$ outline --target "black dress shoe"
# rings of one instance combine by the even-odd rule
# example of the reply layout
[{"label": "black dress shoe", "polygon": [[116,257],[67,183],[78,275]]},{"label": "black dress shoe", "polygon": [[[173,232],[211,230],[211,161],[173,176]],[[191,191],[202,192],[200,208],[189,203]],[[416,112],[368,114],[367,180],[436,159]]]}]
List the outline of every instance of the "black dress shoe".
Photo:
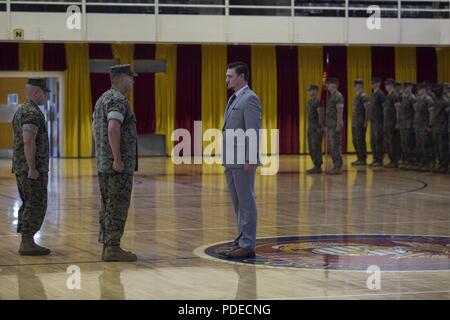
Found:
[{"label": "black dress shoe", "polygon": [[235,259],[250,258],[255,257],[255,250],[238,247],[238,248],[232,250],[226,253],[225,256],[226,257],[229,259]]},{"label": "black dress shoe", "polygon": [[237,245],[232,245],[230,246],[224,246],[217,249],[216,252],[220,255],[224,256],[229,252],[238,248],[240,247]]}]

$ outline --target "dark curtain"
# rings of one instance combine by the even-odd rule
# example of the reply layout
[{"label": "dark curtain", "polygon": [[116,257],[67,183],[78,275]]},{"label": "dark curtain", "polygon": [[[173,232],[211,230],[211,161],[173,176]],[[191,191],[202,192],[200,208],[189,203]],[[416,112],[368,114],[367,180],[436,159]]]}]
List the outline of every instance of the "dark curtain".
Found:
[{"label": "dark curtain", "polygon": [[89,43],[89,58],[92,59],[113,59],[111,44],[107,43]]},{"label": "dark curtain", "polygon": [[19,53],[18,44],[16,43],[0,43],[0,70],[4,71],[8,70],[12,70],[15,71],[19,69]]},{"label": "dark curtain", "polygon": [[416,47],[416,66],[417,70],[416,77],[417,83],[425,81],[430,81],[436,84],[437,80],[437,56],[436,51],[434,47]]},{"label": "dark curtain", "polygon": [[[150,133],[155,132],[155,96],[154,77],[154,73],[149,72],[139,73],[139,76],[135,78],[134,95],[134,110],[137,120],[137,130],[139,134]],[[155,45],[151,44],[135,44],[134,58],[137,60],[151,60],[155,59]]]},{"label": "dark curtain", "polygon": [[345,105],[343,118],[344,122],[344,131],[342,134],[342,149],[344,153],[347,149],[347,135],[348,125],[347,116],[348,112],[347,99],[347,56],[347,51],[346,47],[340,46],[323,46],[323,63],[325,67],[327,54],[329,55],[329,78],[334,77],[338,78],[340,83],[338,89],[338,91],[342,93],[344,100]]},{"label": "dark curtain", "polygon": [[[94,108],[96,102],[101,95],[111,87],[109,73],[90,73],[91,89],[92,107]],[[111,44],[107,44],[89,43],[89,59],[113,59]]]},{"label": "dark curtain", "polygon": [[65,47],[64,43],[43,43],[43,69],[46,71],[64,71],[66,68],[66,60]]},{"label": "dark curtain", "polygon": [[280,131],[280,154],[299,154],[299,103],[298,80],[298,68],[297,47],[281,46],[276,46],[277,74],[277,115],[278,127]]},{"label": "dark curtain", "polygon": [[[251,70],[251,46],[249,45],[228,45],[227,48],[227,60],[228,64],[234,62],[240,61],[246,63],[248,66],[250,70],[250,78],[249,85],[251,88],[251,79],[252,75]],[[228,97],[230,97],[233,93],[233,92],[229,90],[228,93]]]},{"label": "dark curtain", "polygon": [[[382,80],[381,89],[385,91],[384,85],[384,81],[389,78],[395,79],[395,47],[372,47],[371,50],[372,61],[371,65],[372,71],[372,77],[380,77]],[[370,92],[366,94],[372,94]]]},{"label": "dark curtain", "polygon": [[192,155],[194,151],[193,147],[194,137],[194,121],[201,121],[201,45],[177,45],[177,68],[176,93],[175,128],[182,128],[186,129],[191,133]]}]

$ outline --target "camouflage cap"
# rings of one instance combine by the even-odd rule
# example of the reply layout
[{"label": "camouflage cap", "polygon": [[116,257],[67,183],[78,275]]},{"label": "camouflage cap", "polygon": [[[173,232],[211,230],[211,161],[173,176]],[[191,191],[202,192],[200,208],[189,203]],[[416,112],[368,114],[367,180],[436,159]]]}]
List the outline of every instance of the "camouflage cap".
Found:
[{"label": "camouflage cap", "polygon": [[27,80],[27,84],[33,86],[41,88],[44,92],[50,92],[50,91],[47,86],[45,78],[30,78]]},{"label": "camouflage cap", "polygon": [[428,88],[428,84],[426,82],[422,82],[417,85],[417,90],[423,89],[427,89]]},{"label": "camouflage cap", "polygon": [[328,84],[334,84],[338,85],[339,83],[339,79],[334,77],[331,77],[327,79],[326,82]]},{"label": "camouflage cap", "polygon": [[135,72],[131,70],[131,65],[129,64],[122,64],[120,65],[115,65],[110,67],[110,75],[123,74],[130,75],[128,76],[135,77],[139,75],[135,73]]},{"label": "camouflage cap", "polygon": [[387,79],[384,81],[384,85],[387,86],[391,85],[395,85],[395,81],[392,79]]},{"label": "camouflage cap", "polygon": [[446,82],[445,81],[442,85],[444,90],[448,90],[450,87],[450,83]]},{"label": "camouflage cap", "polygon": [[402,86],[402,83],[400,82],[395,82],[394,84],[394,88],[398,88]]},{"label": "camouflage cap", "polygon": [[377,77],[372,77],[371,83],[374,84],[382,83],[381,82],[381,78]]},{"label": "camouflage cap", "polygon": [[311,84],[309,88],[307,89],[308,91],[313,90],[318,90],[319,88],[319,86],[314,84]]},{"label": "camouflage cap", "polygon": [[415,85],[411,82],[405,82],[403,83],[404,87],[412,87]]},{"label": "camouflage cap", "polygon": [[364,83],[362,79],[355,79],[353,84],[354,86],[359,85],[364,85]]}]

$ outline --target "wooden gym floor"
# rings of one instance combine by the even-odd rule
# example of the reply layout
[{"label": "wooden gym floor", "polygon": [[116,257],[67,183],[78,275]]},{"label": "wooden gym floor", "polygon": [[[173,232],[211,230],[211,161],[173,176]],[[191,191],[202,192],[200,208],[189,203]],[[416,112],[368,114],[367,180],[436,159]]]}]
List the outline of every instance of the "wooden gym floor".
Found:
[{"label": "wooden gym floor", "polygon": [[[232,239],[235,235],[235,219],[221,166],[199,165],[174,166],[169,158],[141,158],[140,171],[136,176],[130,211],[122,246],[139,254],[138,263],[104,263],[100,261],[101,247],[97,242],[97,221],[100,199],[94,163],[92,159],[52,159],[49,181],[49,201],[46,219],[36,240],[53,250],[49,257],[21,257],[17,255],[19,238],[15,231],[20,200],[10,166],[10,160],[0,159],[0,299],[357,299],[450,299],[450,270],[414,271],[381,271],[381,289],[368,290],[366,270],[350,271],[319,269],[270,268],[264,266],[222,262],[200,257],[194,253],[195,248]],[[280,162],[280,172],[273,176],[257,175],[256,186],[258,213],[258,238],[292,235],[345,234],[396,234],[450,236],[450,176],[382,169],[356,169],[349,167],[355,156],[345,157],[346,170],[342,176],[308,176],[303,172],[312,165],[308,156],[282,156]],[[66,269],[74,265],[81,269],[81,289],[68,289],[67,282],[70,276]]]}]

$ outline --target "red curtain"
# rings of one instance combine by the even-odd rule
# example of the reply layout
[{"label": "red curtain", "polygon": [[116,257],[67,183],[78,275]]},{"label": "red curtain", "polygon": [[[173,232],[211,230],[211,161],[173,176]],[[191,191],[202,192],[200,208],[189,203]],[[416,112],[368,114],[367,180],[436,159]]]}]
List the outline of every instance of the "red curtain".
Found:
[{"label": "red curtain", "polygon": [[344,97],[344,101],[345,105],[343,119],[344,117],[344,127],[345,129],[342,135],[342,150],[347,150],[347,133],[348,127],[347,116],[348,112],[347,99],[347,51],[346,47],[340,46],[323,46],[323,61],[324,67],[326,64],[326,58],[328,53],[329,59],[329,73],[328,78],[333,77],[338,78],[340,83],[339,86],[338,91],[341,92]]},{"label": "red curtain", "polygon": [[[92,107],[94,108],[96,102],[101,95],[111,87],[111,81],[110,83],[109,73],[90,73],[91,89]],[[105,44],[89,43],[89,59],[113,59],[112,51],[110,44]]]},{"label": "red curtain", "polygon": [[111,44],[107,43],[90,43],[89,46],[89,58],[92,59],[113,59]]},{"label": "red curtain", "polygon": [[299,154],[299,103],[298,80],[298,68],[297,47],[281,46],[276,46],[277,68],[277,115],[278,127],[280,130],[280,154]]},{"label": "red curtain", "polygon": [[19,69],[19,60],[18,55],[19,57],[18,51],[19,51],[17,43],[0,43],[0,70],[13,70],[15,71]]},{"label": "red curtain", "polygon": [[431,47],[416,47],[416,64],[417,72],[416,76],[417,83],[425,81],[431,81],[436,84],[437,80],[437,56],[435,48]]},{"label": "red curtain", "polygon": [[46,71],[64,71],[66,68],[66,60],[65,47],[64,43],[43,43],[43,69]]},{"label": "red curtain", "polygon": [[[155,98],[154,77],[154,73],[147,72],[145,73],[139,73],[138,77],[135,78],[134,95],[134,110],[137,120],[137,130],[139,134],[150,133],[155,132]],[[155,59],[155,45],[151,44],[135,44],[134,59],[141,60],[151,60]]]},{"label": "red curtain", "polygon": [[395,47],[372,47],[371,49],[372,61],[371,65],[372,71],[372,77],[380,77],[382,80],[381,89],[385,91],[384,85],[384,81],[389,78],[395,79]]},{"label": "red curtain", "polygon": [[191,133],[192,153],[193,155],[194,129],[194,121],[201,121],[201,45],[177,45],[177,68],[176,93],[175,128],[182,128],[186,129]]}]

